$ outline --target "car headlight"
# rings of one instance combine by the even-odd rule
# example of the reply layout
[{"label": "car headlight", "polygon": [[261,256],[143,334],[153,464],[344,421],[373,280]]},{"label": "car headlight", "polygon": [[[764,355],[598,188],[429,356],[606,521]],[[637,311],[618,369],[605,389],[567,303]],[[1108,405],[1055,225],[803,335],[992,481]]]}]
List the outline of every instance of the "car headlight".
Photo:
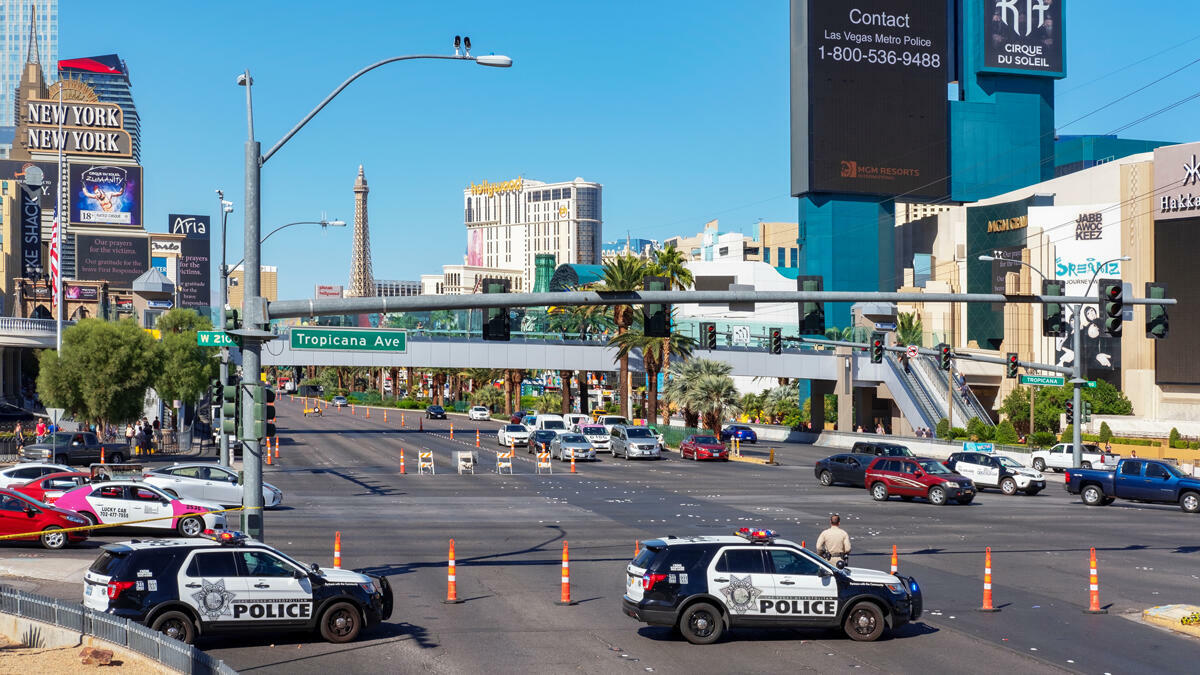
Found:
[{"label": "car headlight", "polygon": [[86,519],[78,517],[72,516],[65,516],[64,519],[68,522],[80,525],[85,525],[89,522]]},{"label": "car headlight", "polygon": [[360,583],[359,585],[366,593],[371,594],[378,592],[373,582],[371,583]]},{"label": "car headlight", "polygon": [[950,481],[945,481],[941,484],[946,488],[951,489],[957,489],[961,487],[958,483]]},{"label": "car headlight", "polygon": [[905,594],[905,589],[903,584],[886,584],[886,588],[892,593],[900,595]]}]

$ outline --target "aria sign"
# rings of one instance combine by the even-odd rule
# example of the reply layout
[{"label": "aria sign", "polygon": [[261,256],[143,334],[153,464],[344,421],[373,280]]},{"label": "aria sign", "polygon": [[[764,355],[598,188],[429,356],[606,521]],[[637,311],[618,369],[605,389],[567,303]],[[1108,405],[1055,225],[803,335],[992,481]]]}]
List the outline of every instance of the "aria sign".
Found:
[{"label": "aria sign", "polygon": [[1154,178],[1155,220],[1170,220],[1195,217],[1200,216],[1200,142],[1191,144],[1168,146],[1157,148],[1154,152]]}]

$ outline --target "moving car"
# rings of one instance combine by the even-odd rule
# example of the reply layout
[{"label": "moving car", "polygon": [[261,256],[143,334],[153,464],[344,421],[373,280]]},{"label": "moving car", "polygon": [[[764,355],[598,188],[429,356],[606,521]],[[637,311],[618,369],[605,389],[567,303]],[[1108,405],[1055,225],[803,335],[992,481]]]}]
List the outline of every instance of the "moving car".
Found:
[{"label": "moving car", "polygon": [[838,483],[850,485],[856,487],[866,487],[865,480],[865,473],[868,466],[873,460],[871,456],[864,456],[860,454],[849,453],[845,454],[836,454],[817,461],[814,466],[814,474],[822,486],[831,486]]},{"label": "moving car", "polygon": [[139,528],[177,531],[183,537],[197,537],[206,529],[226,529],[226,514],[207,512],[221,510],[220,506],[214,503],[172,497],[157,487],[138,481],[106,481],[80,486],[63,494],[56,502],[57,507],[73,510],[93,524],[126,524]]},{"label": "moving car", "polygon": [[102,545],[102,552],[85,574],[83,604],[93,610],[135,621],[189,644],[198,636],[225,631],[273,637],[283,630],[316,630],[328,642],[343,643],[355,640],[363,629],[389,619],[393,606],[392,590],[386,578],[342,569],[322,569],[314,563],[307,566],[275,548],[234,532],[206,533],[199,539],[136,540]]},{"label": "moving car", "polygon": [[[170,466],[155,468],[144,474],[143,482],[157,487],[172,496],[205,501],[228,506],[240,506],[243,502],[243,486],[239,480],[238,472],[230,467],[211,463],[181,463]],[[263,504],[265,508],[276,508],[282,504],[283,492],[269,483],[263,483]]]},{"label": "moving car", "polygon": [[28,533],[36,533],[30,536],[1,541],[39,541],[45,549],[61,549],[69,543],[82,542],[88,538],[89,531],[61,532],[55,531],[87,526],[88,522],[76,513],[49,505],[24,494],[11,490],[0,489],[0,535],[12,535]]},{"label": "moving car", "polygon": [[932,504],[941,505],[952,499],[961,504],[970,504],[977,492],[970,479],[953,472],[939,461],[931,458],[904,458],[876,457],[866,470],[865,483],[876,501],[886,501],[890,495],[896,495],[907,501],[919,496],[926,499]]},{"label": "moving car", "polygon": [[517,410],[510,417],[510,422],[516,424],[520,424],[526,415],[526,411],[521,411]]},{"label": "moving car", "polygon": [[577,413],[571,413],[564,416],[564,420],[567,426],[568,430],[578,431],[578,426],[591,423],[590,415]]},{"label": "moving car", "polygon": [[489,408],[482,406],[473,406],[469,411],[468,415],[470,420],[481,420],[485,421],[490,419],[491,414]]},{"label": "moving car", "polygon": [[1032,496],[1044,489],[1046,485],[1044,475],[1040,472],[1029,468],[1010,457],[981,452],[958,452],[950,455],[944,464],[953,471],[971,479],[980,490],[985,487],[998,488],[1006,495],[1013,495],[1020,491]]},{"label": "moving car", "polygon": [[747,425],[731,424],[720,430],[719,437],[721,441],[727,441],[732,439],[736,439],[742,442],[749,442],[752,444],[757,444],[757,433]]},{"label": "moving car", "polygon": [[613,427],[618,425],[625,426],[629,425],[629,423],[625,417],[617,415],[601,415],[597,418],[596,423],[604,426],[610,434],[613,428]]},{"label": "moving car", "polygon": [[524,446],[529,444],[529,433],[524,426],[517,424],[508,424],[501,427],[497,432],[497,444],[506,447],[519,445]]},{"label": "moving car", "polygon": [[645,546],[627,567],[622,609],[625,614],[645,624],[675,627],[691,644],[710,644],[719,640],[730,627],[836,628],[855,641],[875,641],[889,628],[893,630],[920,617],[923,607],[923,596],[915,579],[869,569],[834,566],[813,552],[768,530],[743,528],[731,536],[669,536],[644,542]]},{"label": "moving car", "polygon": [[21,461],[42,462],[53,462],[59,464],[68,465],[72,463],[83,464],[100,461],[103,449],[106,461],[122,462],[129,448],[125,443],[101,443],[95,433],[82,431],[67,432],[61,431],[50,435],[46,441],[25,446],[20,453]]},{"label": "moving car", "polygon": [[89,472],[77,472],[73,471],[46,474],[25,484],[11,487],[14,491],[19,492],[36,500],[51,504],[67,491],[91,481],[93,475]]},{"label": "moving car", "polygon": [[348,399],[344,396],[339,395],[334,397],[331,402],[334,406],[339,408],[349,405]]},{"label": "moving car", "polygon": [[526,430],[532,434],[532,432],[536,431],[536,420],[537,416],[530,414],[521,419],[520,423]]},{"label": "moving car", "polygon": [[0,488],[7,488],[25,484],[33,480],[49,474],[74,471],[69,467],[61,464],[37,463],[22,463],[0,470]]},{"label": "moving car", "polygon": [[611,452],[610,436],[608,430],[602,425],[588,423],[578,425],[577,432],[585,436],[589,442],[597,452],[604,451]]},{"label": "moving car", "polygon": [[534,431],[541,430],[550,430],[560,434],[568,430],[565,420],[560,415],[539,415],[535,417],[534,427]]},{"label": "moving car", "polygon": [[[1039,471],[1044,471],[1048,468],[1058,472],[1074,467],[1073,443],[1059,443],[1048,449],[1036,449],[1031,454],[1033,468]],[[1120,456],[1115,454],[1106,453],[1096,444],[1083,444],[1080,467],[1084,469],[1102,469],[1113,470],[1119,462]]]},{"label": "moving car", "polygon": [[661,460],[661,446],[656,438],[646,427],[614,425],[610,433],[610,451],[614,457],[619,455],[628,460],[634,457],[647,457]]},{"label": "moving car", "polygon": [[1066,469],[1064,488],[1069,494],[1080,494],[1083,502],[1091,507],[1111,504],[1116,499],[1122,499],[1165,504],[1176,503],[1187,513],[1200,513],[1200,480],[1187,475],[1171,463],[1161,460],[1127,458],[1119,460],[1115,472],[1096,469]]},{"label": "moving car", "polygon": [[589,441],[582,434],[567,432],[568,433],[557,434],[551,443],[550,448],[551,457],[564,461],[571,459],[582,460],[596,460],[596,452]]},{"label": "moving car", "polygon": [[851,449],[851,453],[856,454],[864,454],[877,456],[900,457],[915,457],[914,453],[904,445],[888,442],[864,441],[854,443]]},{"label": "moving car", "polygon": [[700,459],[728,460],[728,448],[713,435],[693,434],[686,437],[681,443],[679,448],[682,459],[702,460]]},{"label": "moving car", "polygon": [[438,405],[431,405],[426,407],[425,414],[427,419],[446,419],[446,413],[443,407]]},{"label": "moving car", "polygon": [[550,448],[551,444],[558,435],[557,431],[551,430],[536,430],[529,437],[528,451],[530,454],[537,453],[550,452]]}]

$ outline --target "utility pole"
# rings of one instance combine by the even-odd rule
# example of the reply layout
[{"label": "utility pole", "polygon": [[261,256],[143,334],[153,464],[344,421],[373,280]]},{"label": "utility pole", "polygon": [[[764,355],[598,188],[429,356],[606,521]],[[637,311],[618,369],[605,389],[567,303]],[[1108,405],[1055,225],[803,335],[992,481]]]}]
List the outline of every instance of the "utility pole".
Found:
[{"label": "utility pole", "polygon": [[[1074,356],[1073,365],[1073,376],[1071,381],[1073,388],[1072,398],[1075,417],[1072,425],[1073,429],[1073,466],[1079,468],[1082,464],[1081,427],[1081,386],[1085,381],[1082,377],[1082,363],[1083,359],[1081,351],[1080,318],[1083,305],[1078,304],[1073,307],[1072,323]],[[1091,288],[1090,282],[1087,290]]]},{"label": "utility pole", "polygon": [[266,317],[262,314],[266,304],[260,296],[260,195],[261,161],[260,145],[254,138],[252,103],[252,77],[247,69],[240,80],[246,89],[248,136],[245,146],[244,253],[243,272],[244,296],[243,306],[244,330],[242,349],[243,371],[242,391],[243,465],[244,476],[243,507],[241,522],[242,530],[258,540],[263,540],[262,458],[259,439],[255,437],[254,399],[252,387],[260,387],[260,336],[256,334],[265,329]]},{"label": "utility pole", "polygon": [[1031,384],[1029,388],[1030,390],[1030,400],[1029,417],[1030,415],[1029,430],[1027,440],[1027,445],[1032,442],[1032,436],[1035,431],[1034,421],[1035,419],[1034,415],[1035,407],[1035,395],[1036,387]]},{"label": "utility pole", "polygon": [[[219,305],[219,319],[218,330],[225,331],[226,315],[226,309],[228,302],[228,277],[229,273],[226,256],[227,244],[227,218],[233,207],[231,203],[225,201],[223,191],[218,188],[219,217],[221,221],[221,261],[219,273],[220,280]],[[229,466],[233,463],[230,455],[228,434],[224,433],[224,414],[223,405],[219,405],[219,422],[217,427],[219,442],[219,463],[224,466]],[[222,388],[228,384],[230,351],[228,347],[222,346],[220,350],[220,370],[219,375]]]}]

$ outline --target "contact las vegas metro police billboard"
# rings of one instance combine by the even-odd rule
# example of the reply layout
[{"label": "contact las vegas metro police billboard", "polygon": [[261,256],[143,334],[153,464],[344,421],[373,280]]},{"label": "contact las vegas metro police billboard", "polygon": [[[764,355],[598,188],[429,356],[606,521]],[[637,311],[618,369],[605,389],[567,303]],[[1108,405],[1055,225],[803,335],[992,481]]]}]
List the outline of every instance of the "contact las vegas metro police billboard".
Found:
[{"label": "contact las vegas metro police billboard", "polygon": [[914,200],[942,198],[948,193],[948,6],[939,0],[791,0],[791,76],[792,192],[795,196],[812,192],[855,193],[904,196]]}]

